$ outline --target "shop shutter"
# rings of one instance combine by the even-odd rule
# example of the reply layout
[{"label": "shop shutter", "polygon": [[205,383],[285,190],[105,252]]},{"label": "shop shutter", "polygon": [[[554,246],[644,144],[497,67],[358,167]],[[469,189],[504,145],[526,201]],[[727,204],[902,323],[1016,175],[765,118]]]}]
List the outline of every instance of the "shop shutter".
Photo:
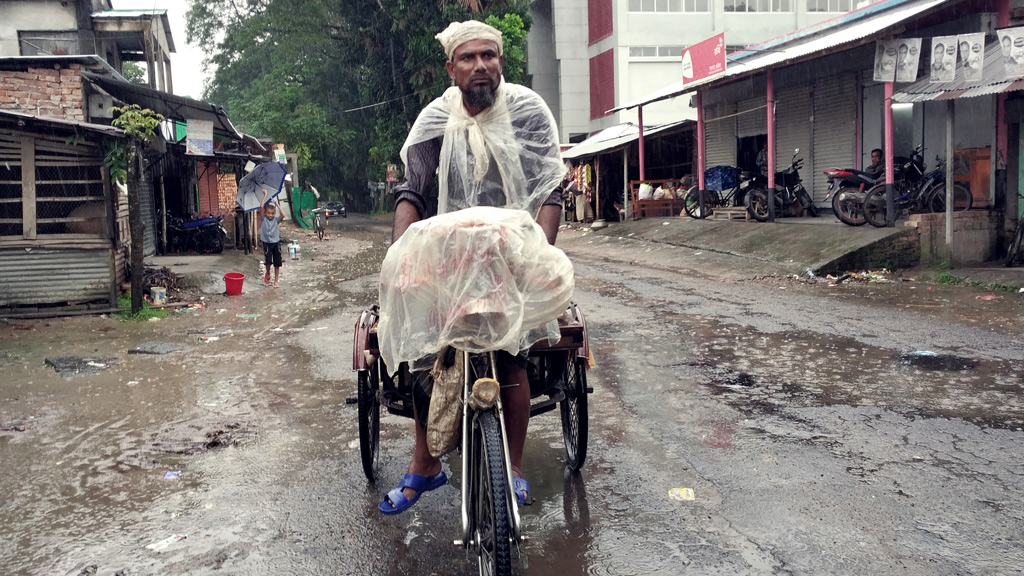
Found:
[{"label": "shop shutter", "polygon": [[827,179],[822,171],[831,168],[846,168],[854,166],[857,109],[856,94],[857,77],[853,74],[841,74],[817,82],[814,87],[813,100],[813,160],[810,164],[807,176],[802,173],[806,187],[808,181],[813,181],[812,195],[816,203],[823,204],[827,194]]},{"label": "shop shutter", "polygon": [[713,120],[706,123],[705,141],[706,145],[706,167],[710,168],[719,165],[725,165],[734,166],[736,162],[736,127],[735,106],[731,104],[721,104],[709,109],[706,114],[707,120]]},{"label": "shop shutter", "polygon": [[775,98],[776,116],[776,170],[782,170],[789,167],[794,149],[800,148],[799,158],[804,158],[804,168],[801,172],[805,188],[812,191],[813,179],[810,171],[812,154],[811,145],[811,91],[809,86],[800,86],[777,91]]},{"label": "shop shutter", "polygon": [[139,179],[140,205],[143,218],[144,230],[144,256],[153,256],[156,252],[156,217],[154,188],[152,182],[144,176]]},{"label": "shop shutter", "polygon": [[737,137],[740,138],[759,135],[767,133],[766,97],[756,97],[755,98],[739,101],[737,106],[738,110],[738,114],[736,123],[737,127]]}]

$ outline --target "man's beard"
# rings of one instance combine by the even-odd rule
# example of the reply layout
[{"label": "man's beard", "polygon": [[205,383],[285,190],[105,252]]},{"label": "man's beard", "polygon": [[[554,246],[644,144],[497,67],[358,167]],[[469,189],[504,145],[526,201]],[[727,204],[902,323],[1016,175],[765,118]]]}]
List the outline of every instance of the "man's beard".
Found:
[{"label": "man's beard", "polygon": [[464,97],[467,104],[472,107],[481,110],[488,108],[493,105],[496,97],[496,88],[492,86],[479,86],[468,90],[463,90]]}]

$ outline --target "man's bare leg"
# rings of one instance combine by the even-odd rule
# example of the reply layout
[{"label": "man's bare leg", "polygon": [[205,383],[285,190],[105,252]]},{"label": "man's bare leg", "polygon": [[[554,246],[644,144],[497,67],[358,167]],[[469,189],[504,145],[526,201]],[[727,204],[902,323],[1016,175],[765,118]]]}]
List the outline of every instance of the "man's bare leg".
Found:
[{"label": "man's bare leg", "polygon": [[522,461],[527,433],[530,414],[530,389],[526,369],[520,366],[513,359],[507,358],[498,362],[498,371],[499,381],[502,385],[501,392],[511,466],[515,477],[523,477],[522,470]]},{"label": "man's bare leg", "polygon": [[[415,401],[413,403],[414,413],[413,426],[415,430],[415,438],[416,442],[412,460],[407,470],[408,473],[420,475],[429,478],[436,476],[441,471],[442,465],[440,459],[433,457],[430,453],[427,444],[426,429],[419,424],[420,421]],[[407,487],[403,489],[404,495],[410,499],[416,494],[417,490]],[[406,378],[411,378],[411,374],[406,371]]]}]

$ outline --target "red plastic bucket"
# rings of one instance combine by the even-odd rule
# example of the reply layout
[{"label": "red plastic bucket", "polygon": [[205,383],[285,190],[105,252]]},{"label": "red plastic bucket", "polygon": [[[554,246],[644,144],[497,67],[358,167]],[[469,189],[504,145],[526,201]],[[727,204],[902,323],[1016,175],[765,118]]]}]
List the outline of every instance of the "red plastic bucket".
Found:
[{"label": "red plastic bucket", "polygon": [[225,274],[224,278],[226,287],[226,295],[238,295],[242,293],[242,289],[245,277],[243,273],[230,272]]}]

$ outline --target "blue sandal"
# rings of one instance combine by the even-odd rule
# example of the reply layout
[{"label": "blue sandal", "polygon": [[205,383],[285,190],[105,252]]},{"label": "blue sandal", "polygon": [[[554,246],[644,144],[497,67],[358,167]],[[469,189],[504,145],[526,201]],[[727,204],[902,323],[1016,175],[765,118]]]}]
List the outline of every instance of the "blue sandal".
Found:
[{"label": "blue sandal", "polygon": [[513,480],[514,491],[516,495],[519,507],[532,505],[534,499],[529,496],[530,488],[529,482],[523,478],[515,477]]},{"label": "blue sandal", "polygon": [[[397,487],[389,492],[379,505],[380,512],[385,515],[395,515],[403,512],[415,504],[423,493],[437,489],[447,483],[448,479],[443,469],[436,476],[428,478],[424,476],[409,473],[405,475]],[[410,488],[416,491],[411,499],[407,498],[403,492],[403,488]]]}]

